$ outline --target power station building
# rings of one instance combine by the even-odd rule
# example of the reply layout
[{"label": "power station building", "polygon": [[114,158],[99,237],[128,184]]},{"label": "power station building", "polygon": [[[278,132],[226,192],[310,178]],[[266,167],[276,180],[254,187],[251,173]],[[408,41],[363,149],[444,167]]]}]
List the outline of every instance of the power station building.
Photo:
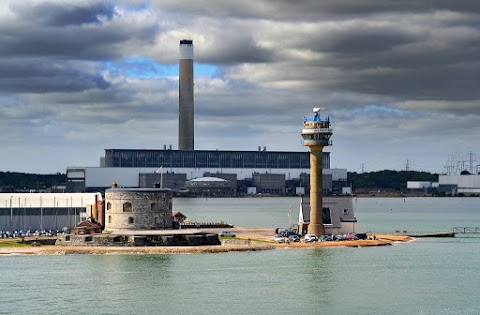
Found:
[{"label": "power station building", "polygon": [[[106,149],[100,167],[67,167],[67,192],[105,191],[114,180],[121,188],[152,188],[156,185],[161,188],[169,188],[173,190],[200,189],[200,183],[195,183],[196,178],[211,177],[227,180],[233,194],[255,193],[282,194],[305,194],[310,190],[310,152],[293,152],[267,151],[265,147],[259,147],[257,151],[194,150],[194,68],[193,41],[188,39],[181,39],[179,47],[179,91],[178,150],[172,150],[171,146],[164,146],[163,150],[121,149]],[[347,169],[330,169],[330,154],[326,151],[317,165],[322,171],[320,176],[325,192],[341,193],[347,182]],[[212,185],[220,183],[222,181],[212,181]]]},{"label": "power station building", "polygon": [[[213,177],[222,178],[233,182],[233,175],[237,176],[233,185],[233,194],[246,194],[249,190],[253,193],[288,194],[303,194],[309,191],[309,175],[310,169],[309,152],[293,152],[267,151],[265,148],[259,151],[236,151],[202,150],[187,151],[166,149],[159,150],[105,149],[104,165],[97,167],[67,167],[67,192],[88,192],[103,191],[111,186],[112,181],[125,188],[153,188],[156,183],[160,187],[176,190],[184,190],[188,181],[203,177]],[[343,187],[347,186],[347,169],[330,169],[330,156],[328,151],[323,153],[323,187],[326,192],[341,193]]]}]

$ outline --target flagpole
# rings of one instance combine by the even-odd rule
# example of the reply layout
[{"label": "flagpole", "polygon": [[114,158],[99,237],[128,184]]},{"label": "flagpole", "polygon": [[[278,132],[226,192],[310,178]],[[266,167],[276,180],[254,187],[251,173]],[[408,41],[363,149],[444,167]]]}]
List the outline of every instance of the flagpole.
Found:
[{"label": "flagpole", "polygon": [[157,174],[160,172],[161,177],[160,180],[160,188],[163,188],[163,165],[161,166],[156,170],[155,171],[156,175]]},{"label": "flagpole", "polygon": [[290,206],[288,211],[289,221],[289,229],[291,228],[292,224],[292,219],[291,210],[291,206]]},{"label": "flagpole", "polygon": [[161,173],[160,189],[161,188],[163,188],[163,166],[160,167]]}]

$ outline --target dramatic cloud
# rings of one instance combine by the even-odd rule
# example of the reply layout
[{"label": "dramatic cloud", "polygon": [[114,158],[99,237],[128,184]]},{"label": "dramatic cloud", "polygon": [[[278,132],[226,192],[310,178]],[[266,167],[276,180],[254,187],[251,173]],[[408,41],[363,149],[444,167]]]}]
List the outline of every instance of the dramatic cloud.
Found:
[{"label": "dramatic cloud", "polygon": [[271,150],[302,150],[299,134],[303,116],[310,114],[312,107],[323,107],[334,123],[332,166],[358,171],[363,163],[367,170],[404,169],[407,159],[413,169],[441,172],[449,154],[477,151],[480,113],[480,6],[477,1],[417,0],[396,1],[352,0],[318,1],[259,0],[247,4],[238,1],[208,0],[186,1],[160,0],[147,2],[131,0],[106,1],[78,0],[66,2],[59,0],[35,0],[27,1],[3,1],[0,13],[0,131],[3,136],[1,141],[0,170],[14,170],[34,172],[64,172],[67,165],[96,166],[104,148],[161,148],[165,144],[177,145],[178,93],[178,44],[180,39],[193,39],[195,48],[195,75],[196,147],[200,149],[255,150],[259,144]]}]

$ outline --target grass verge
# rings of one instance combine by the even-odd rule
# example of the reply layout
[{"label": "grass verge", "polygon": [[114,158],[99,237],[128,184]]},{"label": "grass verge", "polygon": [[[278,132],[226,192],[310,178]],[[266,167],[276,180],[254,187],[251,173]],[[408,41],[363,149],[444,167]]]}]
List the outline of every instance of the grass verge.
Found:
[{"label": "grass verge", "polygon": [[3,240],[1,241],[0,242],[0,247],[22,247],[31,246],[30,244],[26,243],[24,243],[20,240]]}]

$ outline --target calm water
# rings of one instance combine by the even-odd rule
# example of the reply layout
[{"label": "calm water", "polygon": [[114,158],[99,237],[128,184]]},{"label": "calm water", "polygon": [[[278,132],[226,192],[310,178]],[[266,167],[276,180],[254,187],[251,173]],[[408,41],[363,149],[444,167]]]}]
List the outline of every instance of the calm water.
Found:
[{"label": "calm water", "polygon": [[[26,313],[41,314],[75,313],[80,314],[341,314],[478,314],[480,309],[478,294],[478,281],[480,273],[480,238],[469,237],[450,239],[419,239],[411,243],[379,248],[289,249],[257,252],[191,255],[83,255],[61,256],[0,256],[1,273],[0,278],[0,314]],[[398,229],[423,232],[450,229],[454,226],[480,226],[480,198],[462,198],[442,199],[418,198],[410,199],[359,199],[354,205],[359,223],[359,230],[386,232]],[[298,201],[293,198],[263,198],[259,199],[176,199],[173,206],[194,220],[223,221],[246,226],[285,226],[289,224],[288,207],[292,207],[293,218],[298,214]]]}]

